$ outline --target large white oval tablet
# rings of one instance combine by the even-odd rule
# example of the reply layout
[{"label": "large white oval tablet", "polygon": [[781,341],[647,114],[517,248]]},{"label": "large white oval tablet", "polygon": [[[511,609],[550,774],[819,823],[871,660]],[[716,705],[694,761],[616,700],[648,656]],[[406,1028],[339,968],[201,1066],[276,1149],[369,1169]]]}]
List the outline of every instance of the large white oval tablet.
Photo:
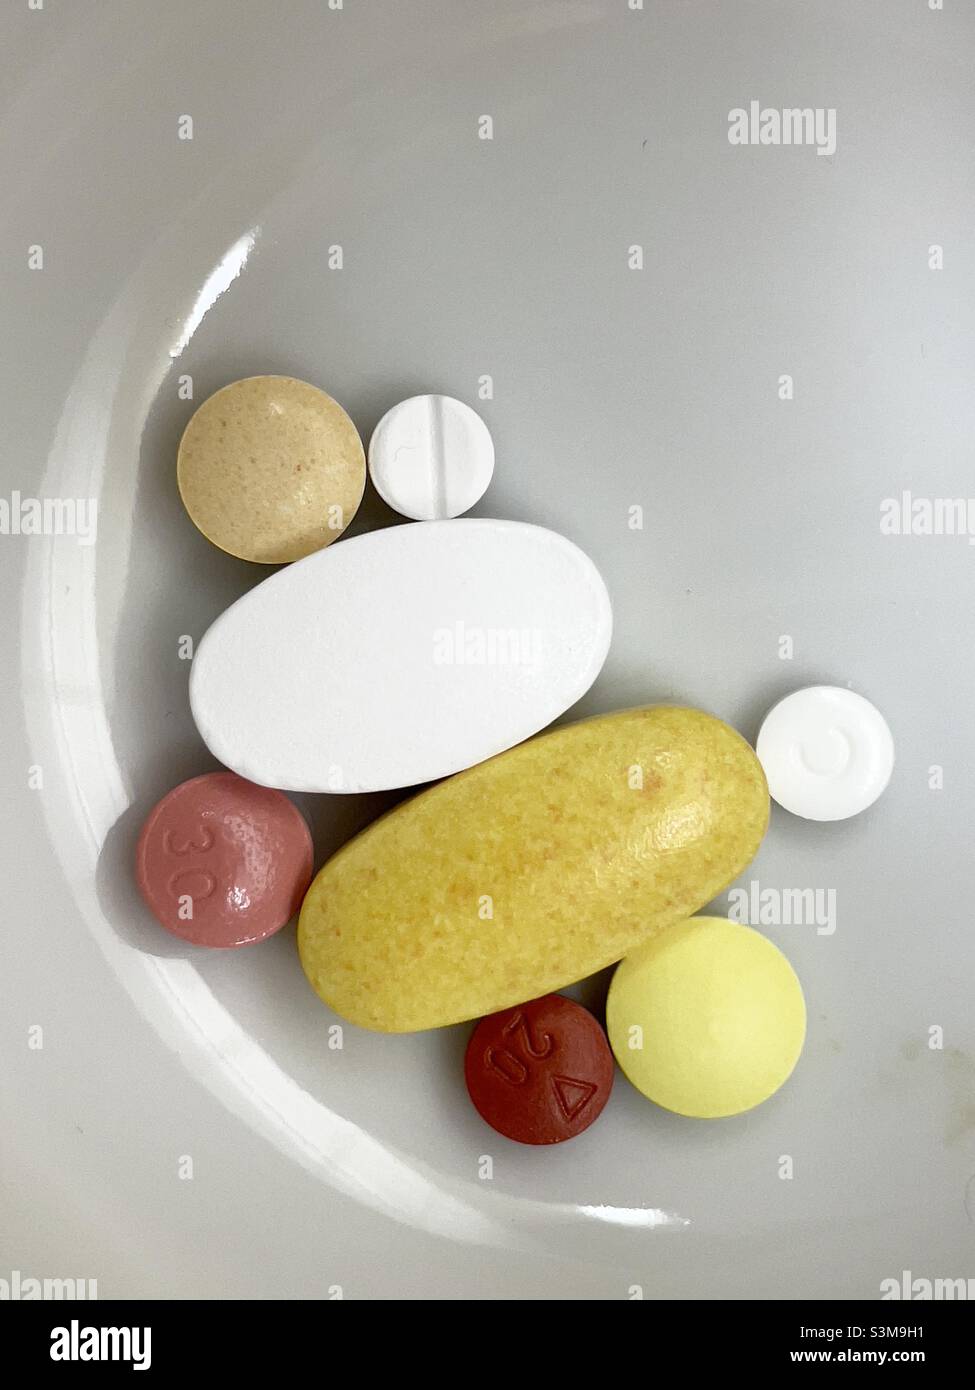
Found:
[{"label": "large white oval tablet", "polygon": [[445,395],[422,395],[403,400],[384,415],[373,432],[368,449],[368,468],[374,485],[387,504],[401,514],[416,520],[451,519],[470,509],[485,494],[494,470],[494,448],[490,433],[480,416],[463,402]]},{"label": "large white oval tablet", "polygon": [[755,747],[774,800],[790,812],[807,819],[823,821],[841,820],[859,813],[875,802],[888,784],[894,765],[894,745],[889,727],[877,708],[862,696],[842,687],[812,686],[792,693],[773,707],[763,722]]},{"label": "large white oval tablet", "polygon": [[199,644],[191,670],[190,697],[194,720],[209,749],[224,764],[251,781],[287,790],[349,792],[397,788],[442,778],[507,749],[548,725],[586,692],[602,668],[613,629],[609,596],[594,563],[569,540],[544,528],[505,520],[459,519],[398,526],[351,538],[290,565],[261,583],[216,619]]}]

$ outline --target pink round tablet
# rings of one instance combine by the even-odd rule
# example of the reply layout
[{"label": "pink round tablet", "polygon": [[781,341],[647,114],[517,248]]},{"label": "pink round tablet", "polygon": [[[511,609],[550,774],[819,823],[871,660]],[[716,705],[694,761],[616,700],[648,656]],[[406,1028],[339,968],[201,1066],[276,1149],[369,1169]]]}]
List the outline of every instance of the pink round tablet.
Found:
[{"label": "pink round tablet", "polygon": [[313,848],[309,828],[297,808],[281,792],[252,783],[226,770],[202,775],[178,785],[158,802],[143,825],[136,852],[136,878],[145,901],[161,925],[184,941],[210,947],[235,948],[260,941],[280,930],[297,912],[313,875]]}]

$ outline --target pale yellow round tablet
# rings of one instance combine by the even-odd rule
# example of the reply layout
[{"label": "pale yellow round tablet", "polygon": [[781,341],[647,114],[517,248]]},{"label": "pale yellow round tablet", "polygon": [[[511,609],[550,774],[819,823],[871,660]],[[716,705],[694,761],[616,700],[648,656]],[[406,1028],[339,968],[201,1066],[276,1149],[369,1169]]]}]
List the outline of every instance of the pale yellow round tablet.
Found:
[{"label": "pale yellow round tablet", "polygon": [[688,1117],[717,1118],[745,1112],[769,1098],[790,1076],[802,1050],[807,1016],[801,985],[789,961],[773,943],[751,928],[719,917],[694,917],[662,932],[619,963],[607,999],[607,1032],[618,1062],[633,1085],[655,1104]]},{"label": "pale yellow round tablet", "polygon": [[203,402],[188,422],[180,443],[177,462],[178,485],[185,508],[196,526],[215,546],[239,558],[270,565],[290,562],[325,547],[340,536],[354,517],[363,496],[366,470],[364,447],[354,424],[342,407],[323,391],[301,380],[283,376],[255,376],[230,383]]}]

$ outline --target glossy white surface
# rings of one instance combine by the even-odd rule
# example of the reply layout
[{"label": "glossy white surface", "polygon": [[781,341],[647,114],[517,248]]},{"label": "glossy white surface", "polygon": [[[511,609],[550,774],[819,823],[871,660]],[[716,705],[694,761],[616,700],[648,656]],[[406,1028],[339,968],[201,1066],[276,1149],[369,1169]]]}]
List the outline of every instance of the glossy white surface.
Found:
[{"label": "glossy white surface", "polygon": [[612,631],[612,610],[606,588],[590,558],[565,538],[541,527],[486,518],[413,523],[355,537],[288,566],[257,586],[217,619],[201,640],[192,664],[189,699],[197,728],[215,758],[253,782],[288,790],[347,793],[405,788],[451,775],[511,747],[547,726],[587,692],[605,662]]},{"label": "glossy white surface", "polygon": [[[52,0],[2,8],[0,286],[7,354],[1,379],[3,495],[99,499],[97,545],[66,535],[0,535],[3,846],[1,1274],[97,1277],[100,1295],[203,1296],[477,1297],[765,1296],[877,1296],[884,1277],[973,1275],[974,933],[967,927],[975,756],[972,550],[962,537],[882,534],[880,504],[909,484],[919,496],[968,496],[975,425],[971,167],[973,10],[905,1],[625,6],[615,0],[420,0],[239,6],[223,0]],[[779,811],[743,888],[835,892],[835,931],[809,921],[761,925],[793,960],[809,1002],[808,1045],[791,1085],[750,1116],[703,1125],[655,1112],[620,1077],[599,1124],[555,1153],[528,1153],[494,1138],[466,1102],[461,1071],[466,1029],[400,1039],[345,1030],[343,1050],[328,1048],[330,1018],[303,981],[290,928],[254,950],[217,957],[171,943],[147,918],[130,875],[140,821],[166,788],[213,765],[191,723],[182,646],[263,576],[209,546],[185,518],[175,486],[175,449],[193,406],[222,384],[261,371],[320,380],[347,406],[364,438],[393,402],[434,387],[472,401],[487,374],[495,395],[479,404],[499,450],[489,512],[559,530],[592,556],[615,598],[614,648],[597,683],[569,718],[664,698],[709,707],[753,737],[770,704],[798,686],[824,681],[870,691],[898,736],[898,774],[874,808],[843,824],[803,822]],[[837,152],[728,145],[727,112],[773,92],[781,103],[837,106]],[[396,797],[303,797],[322,858]],[[370,491],[347,537],[397,520]],[[945,246],[944,271],[927,268],[931,242]],[[28,247],[41,245],[44,270],[28,270]],[[605,981],[578,992],[598,1007]]]},{"label": "glossy white surface", "polygon": [[765,771],[772,798],[796,816],[819,821],[844,820],[870,807],[886,789],[893,771],[895,754],[892,734],[879,710],[864,697],[843,687],[815,686],[794,692],[777,703],[762,722],[755,748]]},{"label": "glossy white surface", "polygon": [[392,509],[409,518],[423,520],[454,518],[471,509],[487,491],[494,470],[495,452],[490,433],[480,416],[465,403],[442,395],[415,396],[392,407],[377,424],[368,446],[369,474],[379,494]]}]

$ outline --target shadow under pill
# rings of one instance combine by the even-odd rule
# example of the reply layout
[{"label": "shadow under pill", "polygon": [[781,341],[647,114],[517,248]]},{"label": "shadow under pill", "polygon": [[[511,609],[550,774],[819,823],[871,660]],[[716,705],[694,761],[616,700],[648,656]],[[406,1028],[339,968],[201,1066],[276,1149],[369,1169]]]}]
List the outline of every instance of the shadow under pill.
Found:
[{"label": "shadow under pill", "polygon": [[[202,746],[195,750],[186,750],[176,757],[170,752],[155,759],[155,766],[140,779],[143,790],[138,798],[113,825],[105,839],[96,868],[96,891],[104,914],[125,941],[146,954],[165,959],[179,958],[200,963],[208,957],[232,955],[236,953],[183,943],[154,920],[137,887],[135,871],[136,847],[143,824],[156,803],[179,783],[207,772],[221,770],[221,766]],[[316,872],[334,853],[405,794],[397,792],[357,796],[297,795],[291,798],[308,822],[315,848],[314,865]],[[259,949],[265,942],[237,949],[248,951]]]}]

